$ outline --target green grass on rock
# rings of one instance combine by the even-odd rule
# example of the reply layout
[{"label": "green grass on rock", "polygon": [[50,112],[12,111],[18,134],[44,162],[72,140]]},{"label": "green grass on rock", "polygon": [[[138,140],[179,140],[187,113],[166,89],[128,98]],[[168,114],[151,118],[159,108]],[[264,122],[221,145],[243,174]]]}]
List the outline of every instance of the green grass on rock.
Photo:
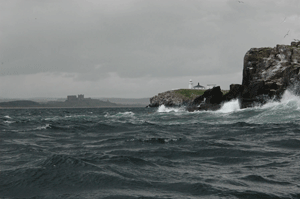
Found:
[{"label": "green grass on rock", "polygon": [[178,89],[180,90],[175,90],[175,94],[176,93],[180,94],[188,98],[190,98],[190,99],[200,95],[204,95],[202,94],[207,90],[203,90],[189,89]]}]

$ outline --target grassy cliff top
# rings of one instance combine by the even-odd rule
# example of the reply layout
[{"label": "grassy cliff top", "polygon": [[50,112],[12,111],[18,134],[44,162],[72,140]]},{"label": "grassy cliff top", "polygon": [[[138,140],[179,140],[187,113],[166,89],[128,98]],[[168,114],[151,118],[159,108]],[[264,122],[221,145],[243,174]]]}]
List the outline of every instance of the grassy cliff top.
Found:
[{"label": "grassy cliff top", "polygon": [[[190,99],[197,97],[195,96],[203,95],[206,90],[189,89],[188,89],[181,89],[173,91],[178,94],[182,95]],[[223,94],[225,94],[229,91],[225,90],[222,90]]]},{"label": "grassy cliff top", "polygon": [[178,89],[180,90],[175,90],[174,92],[184,96],[190,99],[200,95],[204,95],[202,94],[207,90],[203,90],[189,89]]}]

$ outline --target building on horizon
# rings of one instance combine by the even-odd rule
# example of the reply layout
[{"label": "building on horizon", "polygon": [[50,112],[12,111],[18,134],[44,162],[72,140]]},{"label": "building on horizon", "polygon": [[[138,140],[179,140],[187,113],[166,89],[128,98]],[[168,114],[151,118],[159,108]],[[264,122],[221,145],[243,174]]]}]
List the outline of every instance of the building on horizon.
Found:
[{"label": "building on horizon", "polygon": [[210,89],[215,87],[217,85],[215,84],[207,84],[207,89]]},{"label": "building on horizon", "polygon": [[193,89],[193,83],[191,78],[189,82],[189,87],[187,88],[192,89]]},{"label": "building on horizon", "polygon": [[78,100],[83,100],[84,98],[84,94],[78,94]]},{"label": "building on horizon", "polygon": [[200,82],[197,83],[199,84],[193,87],[195,89],[204,90],[206,88],[198,83]]},{"label": "building on horizon", "polygon": [[67,97],[67,101],[76,101],[77,100],[77,96],[75,95],[68,95]]},{"label": "building on horizon", "polygon": [[83,94],[78,94],[78,98],[76,95],[68,95],[67,97],[67,101],[71,101],[84,100],[85,99]]}]

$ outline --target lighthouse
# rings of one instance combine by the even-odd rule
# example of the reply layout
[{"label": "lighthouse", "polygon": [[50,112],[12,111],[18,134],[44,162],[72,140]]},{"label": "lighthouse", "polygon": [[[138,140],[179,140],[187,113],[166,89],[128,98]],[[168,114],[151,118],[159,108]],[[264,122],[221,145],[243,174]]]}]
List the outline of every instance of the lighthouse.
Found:
[{"label": "lighthouse", "polygon": [[193,89],[193,84],[192,79],[190,79],[189,84],[189,89]]}]

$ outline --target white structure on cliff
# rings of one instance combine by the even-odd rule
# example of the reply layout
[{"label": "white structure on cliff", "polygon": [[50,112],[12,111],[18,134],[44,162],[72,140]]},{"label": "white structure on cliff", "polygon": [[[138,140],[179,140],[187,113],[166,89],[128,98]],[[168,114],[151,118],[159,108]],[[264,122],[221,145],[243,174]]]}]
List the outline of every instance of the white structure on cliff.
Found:
[{"label": "white structure on cliff", "polygon": [[210,89],[216,86],[216,84],[207,84],[207,89]]},{"label": "white structure on cliff", "polygon": [[197,89],[204,90],[206,88],[198,83],[200,82],[197,83],[199,84],[195,86],[192,88]]},{"label": "white structure on cliff", "polygon": [[193,84],[192,79],[190,79],[189,84],[189,89],[193,89]]}]

